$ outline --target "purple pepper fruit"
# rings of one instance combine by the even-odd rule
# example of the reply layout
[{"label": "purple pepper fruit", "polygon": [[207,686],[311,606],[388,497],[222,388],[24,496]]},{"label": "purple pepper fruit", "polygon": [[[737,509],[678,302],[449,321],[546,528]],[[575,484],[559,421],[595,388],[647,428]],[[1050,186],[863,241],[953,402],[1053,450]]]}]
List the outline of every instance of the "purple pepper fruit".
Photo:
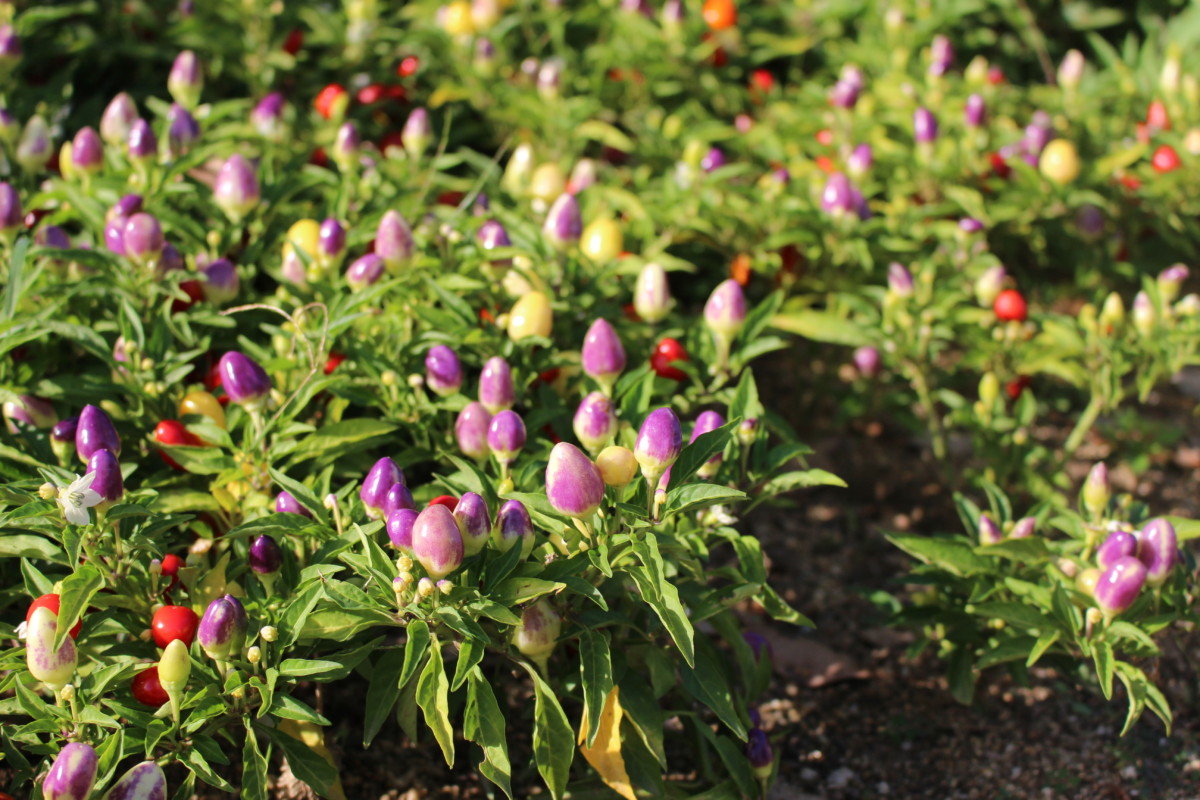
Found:
[{"label": "purple pepper fruit", "polygon": [[260,203],[261,193],[257,176],[254,168],[246,158],[238,152],[227,159],[219,171],[214,186],[214,200],[217,205],[234,223],[238,223]]},{"label": "purple pepper fruit", "polygon": [[312,513],[302,506],[295,498],[292,494],[286,491],[282,491],[276,496],[275,503],[275,513],[293,513],[312,518]]},{"label": "purple pepper fruit", "polygon": [[71,742],[64,746],[55,759],[42,785],[42,797],[46,800],[87,800],[95,783],[99,762],[97,753],[91,745],[79,742]]},{"label": "purple pepper fruit", "polygon": [[558,249],[565,250],[578,241],[582,233],[582,220],[579,205],[574,195],[564,193],[556,199],[547,214],[543,227],[543,231],[548,240]]},{"label": "purple pepper fruit", "polygon": [[104,800],[168,800],[166,777],[158,764],[153,761],[145,761],[134,766],[119,779],[104,797]]},{"label": "purple pepper fruit", "polygon": [[485,500],[476,492],[465,492],[459,500],[452,514],[459,527],[462,536],[464,555],[471,556],[481,551],[486,544],[491,532],[491,519]]},{"label": "purple pepper fruit", "polygon": [[116,457],[110,450],[101,449],[94,452],[88,461],[88,471],[95,474],[91,488],[101,496],[101,502],[98,508],[106,508],[121,499],[124,493],[123,477]]},{"label": "purple pepper fruit", "polygon": [[425,383],[436,394],[444,397],[458,393],[463,383],[463,371],[457,355],[454,350],[445,345],[436,345],[428,351],[425,360]]},{"label": "purple pepper fruit", "polygon": [[360,498],[370,519],[379,519],[385,516],[387,496],[392,486],[398,483],[405,483],[404,475],[398,465],[389,457],[382,457],[376,461],[365,478],[359,493]]},{"label": "purple pepper fruit", "polygon": [[1138,539],[1129,531],[1118,530],[1111,533],[1104,541],[1097,550],[1095,558],[1098,567],[1102,570],[1106,570],[1120,559],[1137,555],[1138,545]]},{"label": "purple pepper fruit", "polygon": [[395,270],[407,263],[412,258],[415,248],[411,228],[406,220],[397,211],[389,210],[383,216],[377,228],[375,240],[375,254],[382,258],[388,270]]},{"label": "purple pepper fruit", "polygon": [[210,602],[200,622],[197,633],[197,639],[207,655],[217,661],[225,661],[238,654],[245,639],[248,625],[248,618],[242,603],[229,593]]},{"label": "purple pepper fruit", "polygon": [[405,483],[397,482],[390,487],[385,497],[384,506],[385,517],[390,515],[398,510],[416,508],[415,502],[411,492],[408,488]]},{"label": "purple pepper fruit", "polygon": [[414,556],[432,579],[440,579],[451,573],[461,565],[464,557],[464,541],[457,521],[449,509],[439,503],[422,510],[414,522],[412,532],[412,547]]},{"label": "purple pepper fruit", "polygon": [[546,493],[551,506],[561,513],[576,518],[588,518],[595,512],[604,499],[605,486],[598,468],[580,449],[568,443],[560,442],[552,448],[545,474]]},{"label": "purple pepper fruit", "polygon": [[240,283],[236,267],[232,262],[225,258],[219,258],[202,267],[201,272],[203,276],[203,288],[205,299],[212,303],[219,305],[233,300],[237,295],[240,287]]},{"label": "purple pepper fruit", "polygon": [[260,409],[265,404],[272,386],[272,382],[263,369],[255,360],[237,351],[231,351],[224,354],[219,361],[218,368],[222,381],[222,386],[232,402],[236,403],[250,410]]},{"label": "purple pepper fruit", "polygon": [[394,511],[389,514],[386,521],[386,530],[392,546],[403,551],[411,552],[413,545],[413,533],[415,521],[418,517],[418,513],[415,509],[407,508],[402,508]]},{"label": "purple pepper fruit", "polygon": [[634,453],[644,475],[652,484],[676,461],[682,449],[682,434],[679,419],[671,409],[663,407],[650,413],[643,422],[639,430],[634,449]]},{"label": "purple pepper fruit", "polygon": [[573,418],[573,429],[577,438],[590,453],[597,453],[616,435],[618,423],[614,404],[610,398],[601,392],[592,392],[586,396],[580,404]]},{"label": "purple pepper fruit", "polygon": [[527,433],[523,420],[517,413],[511,410],[502,410],[492,418],[489,428],[487,441],[490,452],[505,468],[513,463],[524,446],[526,442]]},{"label": "purple pepper fruit", "polygon": [[266,575],[272,574],[278,571],[282,565],[283,557],[282,549],[276,540],[269,535],[263,534],[254,540],[250,547],[248,560],[251,568],[255,573]]},{"label": "purple pepper fruit", "polygon": [[370,253],[362,256],[351,263],[346,272],[346,281],[353,291],[360,291],[376,283],[383,275],[386,269],[386,265],[383,259],[374,253]]},{"label": "purple pepper fruit", "polygon": [[1167,580],[1178,559],[1178,541],[1176,532],[1172,524],[1167,519],[1159,518],[1152,521],[1142,528],[1137,537],[1137,551],[1136,556],[1147,568],[1146,583],[1152,587],[1159,587]]},{"label": "purple pepper fruit", "polygon": [[79,457],[85,464],[90,462],[91,457],[99,450],[110,450],[115,456],[121,453],[119,436],[109,416],[99,407],[89,404],[81,411],[75,437],[76,451]]},{"label": "purple pepper fruit", "polygon": [[604,318],[598,318],[592,323],[585,336],[581,354],[583,371],[596,380],[606,394],[611,394],[613,386],[626,365],[626,355],[620,339],[612,325]]},{"label": "purple pepper fruit", "polygon": [[487,458],[488,452],[487,436],[491,421],[491,415],[485,407],[479,402],[470,402],[459,414],[455,423],[455,433],[456,441],[461,452],[468,457],[478,460]]},{"label": "purple pepper fruit", "polygon": [[493,543],[500,552],[506,552],[520,541],[522,551],[521,558],[526,559],[532,551],[535,541],[532,521],[524,504],[517,500],[508,500],[500,509],[492,535]]},{"label": "purple pepper fruit", "polygon": [[1103,572],[1096,585],[1094,597],[1099,608],[1108,618],[1121,613],[1133,605],[1146,581],[1147,569],[1141,561],[1134,557],[1125,557],[1119,559]]},{"label": "purple pepper fruit", "polygon": [[511,370],[507,362],[503,357],[495,356],[485,363],[481,374],[479,386],[479,400],[488,411],[494,415],[504,410],[511,409],[515,403],[515,389]]}]

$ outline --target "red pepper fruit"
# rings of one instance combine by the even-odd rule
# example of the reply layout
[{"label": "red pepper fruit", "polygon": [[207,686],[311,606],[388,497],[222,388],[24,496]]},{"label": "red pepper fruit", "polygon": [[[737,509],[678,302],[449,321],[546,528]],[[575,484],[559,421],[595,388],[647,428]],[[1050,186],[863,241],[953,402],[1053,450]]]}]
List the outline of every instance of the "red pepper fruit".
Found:
[{"label": "red pepper fruit", "polygon": [[152,619],[151,627],[155,643],[161,648],[165,648],[171,641],[180,640],[190,647],[195,637],[200,619],[191,608],[185,606],[165,605],[157,610]]},{"label": "red pepper fruit", "polygon": [[172,302],[171,312],[175,313],[186,310],[202,299],[203,299],[203,284],[198,280],[187,280],[180,283],[180,287],[188,297],[188,300],[176,299]]},{"label": "red pepper fruit", "polygon": [[825,128],[818,131],[815,136],[816,141],[823,146],[831,146],[833,143],[833,130]]},{"label": "red pepper fruit", "polygon": [[710,29],[716,31],[725,30],[736,25],[738,18],[738,9],[734,0],[705,0],[702,10],[703,19]]},{"label": "red pepper fruit", "polygon": [[998,320],[1004,322],[1012,321],[1023,322],[1027,319],[1027,304],[1020,292],[1014,289],[1008,289],[1001,292],[994,301],[993,310]]},{"label": "red pepper fruit", "polygon": [[743,253],[738,253],[730,263],[730,277],[742,287],[747,286],[750,280],[752,272],[750,255]]},{"label": "red pepper fruit", "polygon": [[346,355],[334,352],[330,352],[324,368],[324,374],[329,375],[333,373],[341,363],[345,362]]},{"label": "red pepper fruit", "polygon": [[750,85],[750,92],[757,92],[764,94],[768,93],[774,88],[775,80],[773,75],[769,70],[763,69],[757,69],[751,74]]},{"label": "red pepper fruit", "polygon": [[429,501],[428,506],[429,507],[436,505],[442,505],[452,511],[455,509],[458,503],[458,499],[449,495],[441,495]]},{"label": "red pepper fruit", "polygon": [[[59,594],[55,593],[49,593],[36,598],[30,605],[26,615],[26,622],[29,622],[34,612],[39,608],[44,607],[48,608],[57,615],[60,610],[60,605],[61,599]],[[77,637],[81,629],[82,622],[80,621],[73,626],[69,633],[73,639]]]},{"label": "red pepper fruit", "polygon": [[388,90],[383,84],[377,83],[371,83],[359,90],[356,95],[356,99],[360,104],[367,105],[372,105],[381,101],[387,96]]},{"label": "red pepper fruit", "polygon": [[316,147],[310,156],[309,161],[310,164],[323,168],[327,167],[329,163],[328,155],[323,147]]},{"label": "red pepper fruit", "polygon": [[179,556],[175,554],[166,554],[161,561],[161,575],[165,578],[170,578],[170,582],[165,591],[169,592],[175,588],[179,581],[178,575],[179,569],[184,565],[184,560]]},{"label": "red pepper fruit", "polygon": [[[196,447],[203,446],[203,442],[196,436],[188,431],[182,422],[175,420],[163,420],[156,427],[153,438],[159,443],[172,446],[189,446]],[[178,471],[182,471],[185,469],[164,451],[159,452],[170,467]]]},{"label": "red pepper fruit", "polygon": [[1012,169],[1007,163],[1003,156],[995,152],[989,155],[989,159],[993,174],[1002,179],[1006,179],[1011,175]]},{"label": "red pepper fruit", "polygon": [[1027,375],[1022,375],[1006,384],[1006,392],[1011,401],[1016,401],[1020,396],[1031,384],[1031,378]]},{"label": "red pepper fruit", "polygon": [[331,83],[320,91],[314,101],[314,109],[325,119],[330,119],[338,113],[338,106],[344,107],[348,93],[344,87],[336,83]]},{"label": "red pepper fruit", "polygon": [[397,67],[396,74],[400,77],[410,77],[416,73],[420,66],[420,60],[415,56],[408,56],[403,59]]},{"label": "red pepper fruit", "polygon": [[1160,174],[1164,174],[1178,169],[1181,165],[1181,160],[1175,149],[1170,145],[1162,145],[1154,151],[1152,158],[1152,165],[1155,171]]},{"label": "red pepper fruit", "polygon": [[652,368],[658,376],[678,381],[684,381],[687,377],[686,373],[676,367],[670,366],[674,362],[685,362],[689,359],[687,351],[680,342],[672,338],[664,338],[657,345],[650,359]]},{"label": "red pepper fruit", "polygon": [[293,29],[289,34],[284,43],[282,48],[284,52],[294,56],[302,48],[304,37],[303,31],[299,29]]},{"label": "red pepper fruit", "polygon": [[1155,99],[1148,104],[1146,119],[1146,124],[1155,129],[1160,130],[1171,130],[1171,121],[1165,105],[1161,100]]},{"label": "red pepper fruit", "polygon": [[162,686],[158,674],[158,669],[155,665],[135,675],[131,682],[131,690],[134,698],[140,703],[147,706],[157,708],[169,702],[169,697],[166,691]]}]

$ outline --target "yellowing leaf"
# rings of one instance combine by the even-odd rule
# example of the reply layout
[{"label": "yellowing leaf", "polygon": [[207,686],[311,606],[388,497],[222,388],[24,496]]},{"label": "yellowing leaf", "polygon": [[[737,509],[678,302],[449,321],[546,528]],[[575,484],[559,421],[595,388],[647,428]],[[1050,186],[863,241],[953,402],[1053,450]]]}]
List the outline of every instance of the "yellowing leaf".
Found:
[{"label": "yellowing leaf", "polygon": [[601,715],[599,728],[592,747],[584,746],[588,736],[588,721],[585,713],[582,721],[578,741],[582,753],[608,786],[627,800],[636,800],[624,763],[620,748],[620,724],[624,713],[618,698],[619,688],[614,686],[608,695]]},{"label": "yellowing leaf", "polygon": [[[332,754],[325,742],[325,734],[324,729],[312,722],[283,719],[278,726],[281,732],[301,742],[337,771],[337,767]],[[330,788],[328,796],[332,800],[347,800],[339,775]]]}]

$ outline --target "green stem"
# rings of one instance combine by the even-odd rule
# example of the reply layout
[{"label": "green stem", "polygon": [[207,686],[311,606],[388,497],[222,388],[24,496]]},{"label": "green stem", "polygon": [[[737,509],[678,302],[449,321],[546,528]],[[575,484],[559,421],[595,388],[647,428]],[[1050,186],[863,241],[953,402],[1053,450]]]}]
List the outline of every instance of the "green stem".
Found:
[{"label": "green stem", "polygon": [[1105,405],[1103,398],[1099,393],[1093,393],[1092,397],[1068,438],[1065,444],[1063,457],[1064,461],[1070,458],[1078,448],[1087,434],[1094,425]]},{"label": "green stem", "polygon": [[917,393],[922,409],[926,412],[928,426],[931,437],[932,448],[935,458],[945,466],[947,451],[945,435],[941,420],[931,394],[927,380],[922,370],[915,364],[910,364],[913,386]]}]

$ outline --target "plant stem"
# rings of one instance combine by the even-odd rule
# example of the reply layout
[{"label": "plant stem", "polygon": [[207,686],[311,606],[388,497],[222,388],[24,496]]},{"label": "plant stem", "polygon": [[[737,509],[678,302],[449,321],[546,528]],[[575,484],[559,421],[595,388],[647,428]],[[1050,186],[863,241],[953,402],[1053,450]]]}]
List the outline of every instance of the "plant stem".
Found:
[{"label": "plant stem", "polygon": [[1078,448],[1087,434],[1094,425],[1104,406],[1103,397],[1097,393],[1093,393],[1092,397],[1064,445],[1063,461],[1068,460]]},{"label": "plant stem", "polygon": [[932,448],[935,458],[945,466],[947,451],[945,435],[939,415],[923,371],[914,363],[910,363],[911,379],[918,396],[922,408],[926,413]]}]

